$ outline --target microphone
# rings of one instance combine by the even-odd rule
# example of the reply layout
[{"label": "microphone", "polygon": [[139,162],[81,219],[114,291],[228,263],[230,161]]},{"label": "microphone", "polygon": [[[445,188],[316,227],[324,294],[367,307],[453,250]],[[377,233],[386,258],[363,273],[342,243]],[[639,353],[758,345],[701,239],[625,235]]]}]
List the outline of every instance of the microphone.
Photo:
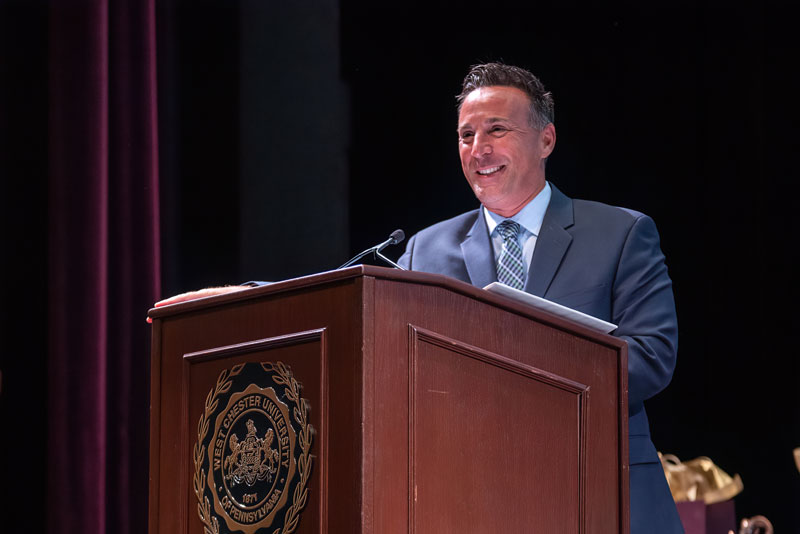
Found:
[{"label": "microphone", "polygon": [[351,259],[337,269],[337,270],[342,269],[351,265],[365,256],[372,253],[375,257],[380,259],[397,269],[406,270],[402,267],[382,254],[381,251],[388,246],[400,243],[405,239],[405,235],[402,229],[398,229],[391,233],[388,239],[381,243],[362,252]]}]

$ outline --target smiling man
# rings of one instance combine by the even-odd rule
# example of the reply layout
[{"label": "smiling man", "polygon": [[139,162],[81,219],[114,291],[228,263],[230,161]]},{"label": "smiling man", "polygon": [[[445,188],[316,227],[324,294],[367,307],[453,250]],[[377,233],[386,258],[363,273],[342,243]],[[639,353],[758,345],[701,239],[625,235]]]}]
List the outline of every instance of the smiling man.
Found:
[{"label": "smiling man", "polygon": [[512,217],[539,194],[545,186],[544,162],[555,146],[555,129],[551,120],[543,124],[530,111],[530,100],[524,91],[514,87],[490,86],[477,88],[463,98],[459,116],[459,148],[463,171],[476,196],[488,210],[504,217]]},{"label": "smiling man", "polygon": [[477,209],[429,227],[411,238],[399,263],[409,269],[447,275],[480,287],[498,281],[619,325],[614,334],[628,342],[631,527],[632,534],[684,532],[650,436],[649,425],[643,402],[668,386],[675,365],[677,349],[677,322],[671,284],[653,220],[638,212],[594,202],[570,199],[545,179],[545,165],[556,144],[552,96],[535,76],[522,68],[495,63],[474,66],[466,76],[459,96],[458,141],[463,173],[482,206]]}]

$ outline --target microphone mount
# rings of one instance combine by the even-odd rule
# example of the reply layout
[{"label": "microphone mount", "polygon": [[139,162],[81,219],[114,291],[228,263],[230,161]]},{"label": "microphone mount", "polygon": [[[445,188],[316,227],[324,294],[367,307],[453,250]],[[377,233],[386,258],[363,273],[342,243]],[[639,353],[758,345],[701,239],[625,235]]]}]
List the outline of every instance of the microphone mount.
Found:
[{"label": "microphone mount", "polygon": [[400,243],[405,239],[405,235],[402,229],[397,229],[392,233],[388,239],[383,242],[360,253],[348,261],[337,269],[342,269],[351,265],[367,255],[372,254],[398,270],[407,270],[382,254],[381,251],[388,246]]}]

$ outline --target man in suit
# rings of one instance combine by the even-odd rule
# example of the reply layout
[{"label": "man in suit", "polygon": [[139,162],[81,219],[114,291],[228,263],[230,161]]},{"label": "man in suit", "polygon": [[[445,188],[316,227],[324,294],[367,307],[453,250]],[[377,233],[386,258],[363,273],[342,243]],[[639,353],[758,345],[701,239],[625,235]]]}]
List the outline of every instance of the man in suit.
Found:
[{"label": "man in suit", "polygon": [[482,207],[424,229],[411,238],[399,263],[409,269],[447,275],[481,287],[496,280],[619,325],[613,334],[628,342],[631,533],[677,533],[683,530],[654,447],[643,402],[663,389],[670,381],[675,364],[677,348],[677,323],[672,287],[653,220],[638,212],[593,202],[570,199],[545,179],[545,162],[555,147],[556,134],[553,122],[553,99],[536,77],[524,69],[496,63],[474,66],[465,78],[459,101],[458,135],[462,169]]}]

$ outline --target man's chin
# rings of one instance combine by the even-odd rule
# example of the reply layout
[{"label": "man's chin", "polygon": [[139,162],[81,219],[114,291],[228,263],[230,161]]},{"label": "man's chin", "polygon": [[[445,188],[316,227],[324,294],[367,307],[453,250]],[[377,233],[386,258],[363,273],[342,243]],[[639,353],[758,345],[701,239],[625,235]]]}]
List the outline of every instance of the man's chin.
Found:
[{"label": "man's chin", "polygon": [[471,184],[475,196],[484,204],[502,202],[504,197],[506,196],[502,190],[502,184],[496,181],[488,179],[476,181]]}]

